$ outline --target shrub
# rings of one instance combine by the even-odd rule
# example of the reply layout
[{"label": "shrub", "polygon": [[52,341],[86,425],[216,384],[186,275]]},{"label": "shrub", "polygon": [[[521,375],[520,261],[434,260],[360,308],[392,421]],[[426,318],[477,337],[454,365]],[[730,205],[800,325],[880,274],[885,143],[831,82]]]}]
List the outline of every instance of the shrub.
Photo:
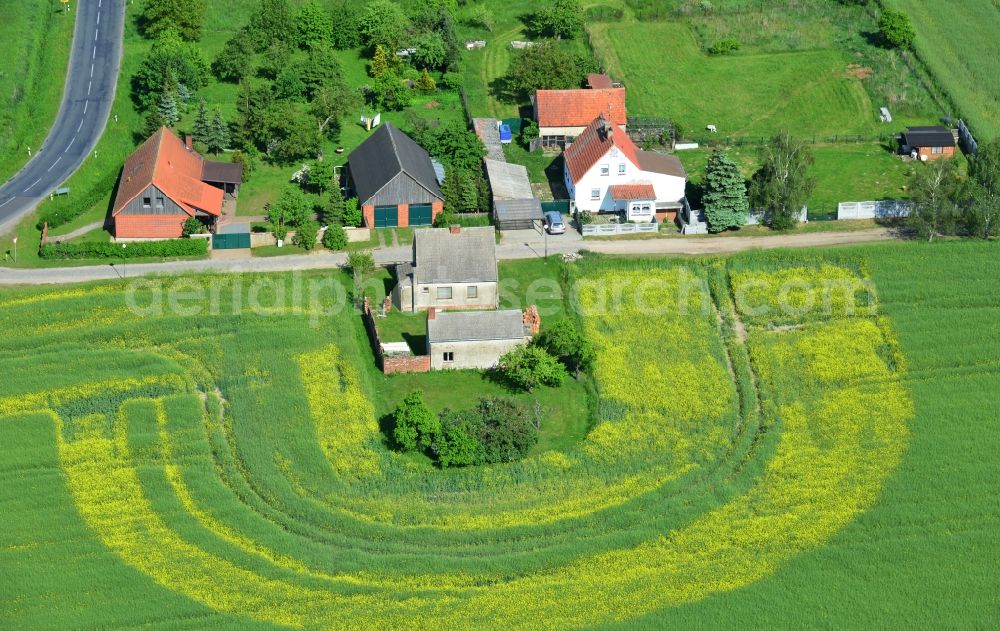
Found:
[{"label": "shrub", "polygon": [[361,225],[362,221],[362,211],[361,211],[358,199],[356,198],[351,198],[346,201],[343,216],[343,224],[347,227],[357,227]]},{"label": "shrub", "polygon": [[343,250],[348,245],[348,238],[344,228],[338,225],[329,225],[324,234],[322,240],[323,246],[331,250]]},{"label": "shrub", "polygon": [[403,399],[396,407],[393,413],[394,428],[393,437],[398,445],[405,450],[411,451],[419,448],[426,449],[430,448],[441,431],[441,421],[424,402],[422,390],[414,390]]},{"label": "shrub", "polygon": [[208,229],[197,219],[193,217],[189,217],[183,224],[182,233],[184,237],[189,237],[194,234],[204,234]]},{"label": "shrub", "polygon": [[713,55],[725,55],[739,50],[741,46],[739,41],[733,38],[727,38],[715,42],[708,50],[709,53]]},{"label": "shrub", "polygon": [[587,210],[582,210],[578,212],[578,220],[581,226],[586,225],[592,224],[594,220],[594,212]]},{"label": "shrub", "polygon": [[892,47],[906,49],[911,47],[916,34],[914,28],[908,15],[900,11],[886,9],[882,14],[879,20],[879,31],[881,36],[886,44]]},{"label": "shrub", "polygon": [[293,238],[293,243],[307,251],[311,251],[316,246],[318,237],[319,225],[316,221],[306,221],[297,228],[296,233]]},{"label": "shrub", "polygon": [[448,89],[458,89],[462,84],[462,75],[457,72],[450,71],[444,73],[441,79],[441,85]]},{"label": "shrub", "polygon": [[557,386],[562,384],[566,376],[566,370],[560,362],[543,348],[539,346],[520,346],[504,354],[499,361],[498,370],[505,380],[513,387],[529,391],[540,385]]},{"label": "shrub", "polygon": [[174,239],[160,241],[138,242],[123,244],[107,242],[75,243],[64,243],[48,244],[39,249],[40,258],[53,260],[58,259],[66,260],[73,259],[108,259],[159,258],[189,256],[203,256],[207,254],[208,239]]}]

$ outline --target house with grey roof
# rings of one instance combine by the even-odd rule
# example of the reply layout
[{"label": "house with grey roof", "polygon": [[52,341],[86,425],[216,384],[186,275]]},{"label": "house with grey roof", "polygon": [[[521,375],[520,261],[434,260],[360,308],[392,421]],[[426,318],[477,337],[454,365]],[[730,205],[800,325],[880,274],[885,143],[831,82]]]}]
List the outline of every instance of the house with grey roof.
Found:
[{"label": "house with grey roof", "polygon": [[450,228],[435,228],[414,231],[413,253],[411,261],[397,265],[395,271],[398,282],[392,291],[392,302],[396,309],[407,312],[426,310],[434,306],[438,309],[496,309],[498,305],[498,278],[495,235],[493,227],[478,227],[464,228],[454,226]]},{"label": "house with grey roof", "polygon": [[428,153],[408,136],[390,123],[384,123],[348,156],[349,178],[362,210],[365,224],[369,227],[401,227],[432,224],[435,217],[443,211],[443,199],[434,165]]},{"label": "house with grey roof", "polygon": [[431,370],[450,369],[488,369],[494,367],[502,355],[516,347],[529,342],[534,331],[528,317],[518,309],[508,310],[440,312],[432,308],[428,310],[427,339]]}]

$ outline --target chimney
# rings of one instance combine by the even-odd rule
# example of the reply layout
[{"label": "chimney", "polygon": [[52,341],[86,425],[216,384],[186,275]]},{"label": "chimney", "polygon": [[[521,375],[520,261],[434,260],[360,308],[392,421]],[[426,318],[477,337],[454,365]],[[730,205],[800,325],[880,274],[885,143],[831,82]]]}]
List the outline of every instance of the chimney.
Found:
[{"label": "chimney", "polygon": [[427,319],[430,320],[434,320],[436,317],[436,308],[432,306],[428,308],[427,313]]},{"label": "chimney", "polygon": [[185,146],[190,152],[192,149],[192,143],[193,139],[191,135],[186,135],[185,138]]},{"label": "chimney", "polygon": [[460,234],[461,230],[461,226],[457,224],[454,224],[449,227],[449,230],[450,234],[454,234],[455,235]]}]

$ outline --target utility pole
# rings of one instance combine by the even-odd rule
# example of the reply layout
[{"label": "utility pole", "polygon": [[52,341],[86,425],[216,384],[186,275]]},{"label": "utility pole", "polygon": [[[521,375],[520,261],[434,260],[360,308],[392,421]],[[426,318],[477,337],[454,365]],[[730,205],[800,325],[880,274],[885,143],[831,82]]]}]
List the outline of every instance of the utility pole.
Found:
[{"label": "utility pole", "polygon": [[14,262],[16,265],[17,259],[17,247],[18,237],[16,236],[12,238],[13,244]]}]

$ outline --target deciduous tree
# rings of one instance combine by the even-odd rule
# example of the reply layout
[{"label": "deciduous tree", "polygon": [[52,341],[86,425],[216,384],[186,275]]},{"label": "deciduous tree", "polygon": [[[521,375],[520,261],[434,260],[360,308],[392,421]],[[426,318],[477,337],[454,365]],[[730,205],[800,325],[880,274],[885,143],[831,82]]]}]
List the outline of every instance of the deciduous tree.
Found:
[{"label": "deciduous tree", "polygon": [[198,90],[206,84],[208,76],[208,68],[199,50],[195,45],[183,41],[175,30],[169,29],[160,34],[151,47],[131,81],[131,89],[133,100],[141,109],[146,110],[158,104],[165,85],[175,89],[178,84],[184,84],[190,90]]},{"label": "deciduous tree", "polygon": [[548,42],[515,52],[506,74],[503,78],[500,96],[506,99],[525,99],[537,89],[568,89],[580,87],[586,74],[598,71],[598,66],[595,60],[588,56],[574,54],[555,42]]},{"label": "deciduous tree", "polygon": [[966,216],[966,227],[970,235],[985,239],[1000,233],[1000,138],[987,143],[981,144],[976,154],[970,159],[969,176],[970,200]]},{"label": "deciduous tree", "polygon": [[357,24],[365,45],[372,50],[380,45],[393,54],[399,49],[403,42],[409,26],[409,19],[399,4],[390,0],[373,0],[366,8],[359,18]]},{"label": "deciduous tree", "polygon": [[403,450],[429,449],[441,431],[441,419],[425,404],[422,390],[414,390],[407,395],[396,407],[393,412],[394,429],[393,435],[397,443]]},{"label": "deciduous tree", "polygon": [[551,36],[560,39],[564,37],[572,37],[582,29],[584,21],[582,9],[578,0],[550,0],[548,4],[544,6],[530,16],[529,25],[532,31],[541,35]]},{"label": "deciduous tree", "polygon": [[814,159],[810,150],[803,142],[793,139],[787,131],[781,131],[770,139],[768,143],[761,147],[759,154],[761,166],[753,177],[750,189],[750,200],[753,207],[767,211],[769,226],[777,230],[785,230],[794,226],[805,203],[815,186],[815,180],[810,174]]},{"label": "deciduous tree", "polygon": [[244,78],[254,74],[253,61],[254,49],[246,29],[241,29],[228,40],[212,63],[211,69],[214,76],[220,80],[239,84]]},{"label": "deciduous tree", "polygon": [[298,45],[302,48],[307,48],[319,43],[330,44],[333,30],[333,19],[330,13],[315,0],[306,0],[300,9],[296,17],[296,32]]},{"label": "deciduous tree", "polygon": [[196,41],[200,39],[206,10],[206,0],[147,0],[142,15],[141,22],[143,33],[146,37],[155,38],[168,29],[173,29],[184,39],[190,41]]},{"label": "deciduous tree", "polygon": [[288,0],[260,0],[257,10],[253,13],[247,27],[248,33],[256,51],[261,52],[268,50],[274,43],[291,41],[295,35],[295,21]]},{"label": "deciduous tree", "polygon": [[957,196],[960,187],[953,160],[937,160],[925,165],[918,165],[911,177],[910,191],[913,207],[907,223],[921,237],[931,241],[936,237],[954,233],[958,218]]}]

